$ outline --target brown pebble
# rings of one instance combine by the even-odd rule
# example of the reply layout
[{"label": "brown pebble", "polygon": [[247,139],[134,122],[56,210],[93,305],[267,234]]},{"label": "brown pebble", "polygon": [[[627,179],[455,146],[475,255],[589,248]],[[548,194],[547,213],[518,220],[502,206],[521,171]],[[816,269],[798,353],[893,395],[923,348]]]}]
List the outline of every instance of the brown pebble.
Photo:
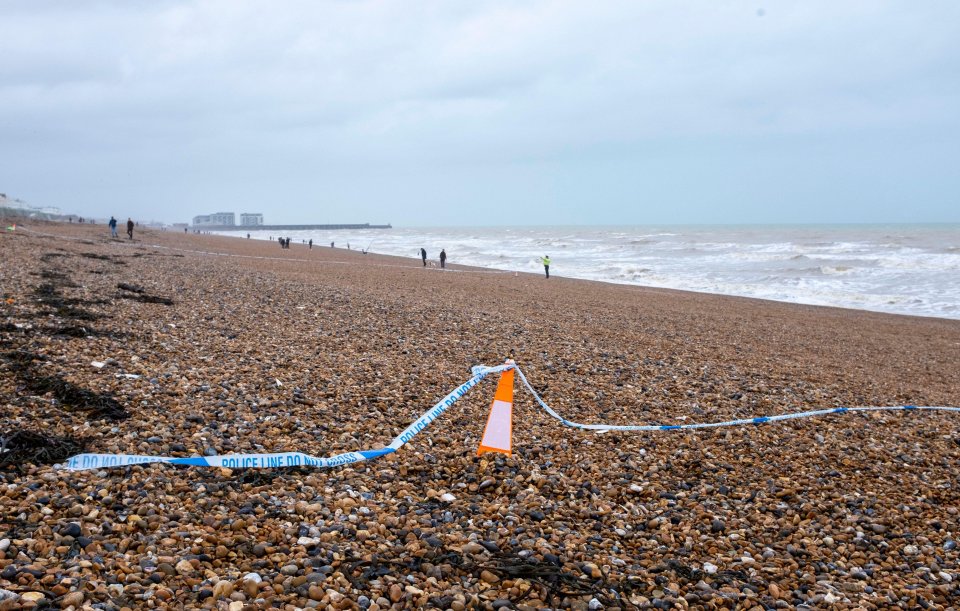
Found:
[{"label": "brown pebble", "polygon": [[61,601],[61,608],[74,607],[79,607],[84,603],[84,592],[71,592],[64,596]]},{"label": "brown pebble", "polygon": [[395,603],[400,601],[403,596],[403,591],[402,587],[398,584],[395,583],[390,586],[389,593],[389,597],[391,601]]}]

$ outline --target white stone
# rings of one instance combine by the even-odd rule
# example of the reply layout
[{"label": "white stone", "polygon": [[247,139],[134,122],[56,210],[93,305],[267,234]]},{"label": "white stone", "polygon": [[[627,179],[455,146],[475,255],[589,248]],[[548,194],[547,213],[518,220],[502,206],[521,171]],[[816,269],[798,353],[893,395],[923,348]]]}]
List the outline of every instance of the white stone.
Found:
[{"label": "white stone", "polygon": [[243,576],[243,581],[249,581],[255,583],[262,583],[262,577],[257,573],[252,572]]},{"label": "white stone", "polygon": [[0,552],[6,551],[10,546],[12,541],[8,538],[3,538],[5,539],[0,540]]},{"label": "white stone", "polygon": [[187,575],[191,574],[194,570],[194,568],[190,561],[183,559],[178,562],[175,566],[176,572],[181,575]]},{"label": "white stone", "polygon": [[709,574],[715,574],[719,568],[715,565],[709,562],[705,562],[703,565],[703,571]]},{"label": "white stone", "polygon": [[588,604],[588,608],[592,611],[596,611],[604,608],[602,604],[597,598],[592,598]]},{"label": "white stone", "polygon": [[952,582],[953,578],[951,575],[945,572],[939,572],[939,577],[944,581],[949,583]]},{"label": "white stone", "polygon": [[297,544],[305,547],[311,547],[316,545],[319,543],[319,539],[315,538],[309,537],[304,536],[297,539]]},{"label": "white stone", "polygon": [[916,555],[920,552],[916,545],[908,545],[903,548],[903,553],[909,555]]},{"label": "white stone", "polygon": [[643,491],[643,487],[635,483],[630,485],[629,490],[635,493],[639,493]]},{"label": "white stone", "polygon": [[14,609],[18,607],[18,603],[20,596],[14,592],[0,588],[0,611],[5,611]]},{"label": "white stone", "polygon": [[440,496],[440,500],[447,503],[450,503],[456,500],[456,498],[453,494],[449,493],[444,493],[444,494]]},{"label": "white stone", "polygon": [[833,604],[838,602],[842,599],[839,596],[835,595],[831,592],[827,592],[823,598],[824,602],[829,604]]}]

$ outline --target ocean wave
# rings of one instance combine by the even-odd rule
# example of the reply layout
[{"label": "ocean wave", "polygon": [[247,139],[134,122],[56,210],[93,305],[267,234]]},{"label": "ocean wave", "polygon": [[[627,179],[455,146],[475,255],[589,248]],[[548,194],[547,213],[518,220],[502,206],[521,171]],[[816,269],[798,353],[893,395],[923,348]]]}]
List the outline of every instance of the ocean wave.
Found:
[{"label": "ocean wave", "polygon": [[[412,265],[419,264],[418,249],[423,246],[434,260],[441,247],[446,249],[450,262],[537,273],[543,271],[537,259],[547,253],[553,260],[551,275],[703,292],[911,314],[960,318],[960,283],[955,282],[960,268],[960,232],[918,228],[892,234],[889,229],[780,227],[768,233],[755,228],[699,227],[687,231],[661,232],[647,228],[618,227],[613,229],[581,228],[420,228],[335,232],[291,231],[282,233],[298,242],[312,238],[315,244],[354,244],[355,248],[368,247],[372,252],[409,258]],[[252,231],[253,236],[266,240],[268,233]]]}]

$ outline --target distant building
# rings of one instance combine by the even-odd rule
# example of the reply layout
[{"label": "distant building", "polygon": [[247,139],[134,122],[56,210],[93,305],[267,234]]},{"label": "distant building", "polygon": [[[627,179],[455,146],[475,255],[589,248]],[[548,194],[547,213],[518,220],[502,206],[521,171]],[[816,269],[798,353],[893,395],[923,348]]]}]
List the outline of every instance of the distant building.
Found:
[{"label": "distant building", "polygon": [[263,214],[259,213],[240,213],[240,226],[262,226],[264,223]]},{"label": "distant building", "polygon": [[231,227],[236,225],[235,218],[235,213],[231,212],[219,212],[209,215],[198,215],[193,218],[193,226],[207,226],[222,227],[227,226]]}]

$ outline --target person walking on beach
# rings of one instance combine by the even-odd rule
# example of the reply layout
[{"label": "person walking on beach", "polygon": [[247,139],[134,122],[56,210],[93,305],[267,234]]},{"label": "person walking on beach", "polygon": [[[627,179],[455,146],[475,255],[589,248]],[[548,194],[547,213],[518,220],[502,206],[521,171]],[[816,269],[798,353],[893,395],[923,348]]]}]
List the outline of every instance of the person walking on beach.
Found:
[{"label": "person walking on beach", "polygon": [[128,217],[127,226],[127,231],[128,237],[131,241],[133,239],[134,223],[131,218]]},{"label": "person walking on beach", "polygon": [[548,254],[540,259],[540,260],[544,267],[545,273],[546,278],[549,279],[549,269],[551,261]]},{"label": "person walking on beach", "polygon": [[445,264],[447,257],[446,252],[445,254],[445,249],[442,249],[439,256],[441,268],[445,268]]},{"label": "person walking on beach", "polygon": [[117,221],[112,215],[109,221],[108,225],[111,231],[111,237],[116,238],[118,237],[117,230]]},{"label": "person walking on beach", "polygon": [[420,253],[423,265],[425,268],[427,265],[427,252],[424,248],[420,248]]},{"label": "person walking on beach", "polygon": [[311,238],[308,243],[309,247],[309,249],[312,249],[313,240]]}]

